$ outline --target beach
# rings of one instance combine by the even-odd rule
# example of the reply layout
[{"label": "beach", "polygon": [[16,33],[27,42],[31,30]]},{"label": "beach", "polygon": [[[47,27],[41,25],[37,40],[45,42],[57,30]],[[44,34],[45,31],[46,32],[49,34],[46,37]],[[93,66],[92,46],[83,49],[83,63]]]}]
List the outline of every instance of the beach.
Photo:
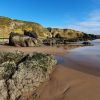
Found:
[{"label": "beach", "polygon": [[51,76],[51,79],[40,88],[40,92],[39,92],[40,94],[37,100],[100,100],[100,78],[89,74],[83,73],[79,71],[74,70],[69,68],[66,68],[61,65],[57,65],[56,69],[55,70]]},{"label": "beach", "polygon": [[[100,47],[99,45],[84,47],[74,49],[70,50],[65,49],[61,48],[53,47],[31,47],[27,48],[19,47],[13,47],[0,45],[0,51],[6,51],[13,52],[17,50],[22,51],[26,53],[39,52],[53,54],[57,60],[58,62],[56,66],[55,67],[54,65],[55,69],[51,75],[49,80],[41,85],[38,90],[37,92],[37,96],[38,95],[36,100],[100,100],[100,62],[100,55],[99,50],[100,52]],[[31,100],[31,95],[30,98],[29,100]]]},{"label": "beach", "polygon": [[100,56],[99,49],[100,51],[100,47],[99,45],[97,46],[89,47],[74,49],[68,52],[69,53],[61,57],[57,57],[59,64],[57,65],[55,70],[51,76],[51,79],[45,84],[41,87],[40,92],[39,98],[36,100],[100,100],[100,66]]},{"label": "beach", "polygon": [[10,52],[21,51],[25,53],[31,53],[35,52],[42,53],[46,53],[56,55],[64,55],[66,53],[66,49],[55,47],[50,46],[38,47],[16,47],[4,45],[0,45],[0,51],[6,52]]}]

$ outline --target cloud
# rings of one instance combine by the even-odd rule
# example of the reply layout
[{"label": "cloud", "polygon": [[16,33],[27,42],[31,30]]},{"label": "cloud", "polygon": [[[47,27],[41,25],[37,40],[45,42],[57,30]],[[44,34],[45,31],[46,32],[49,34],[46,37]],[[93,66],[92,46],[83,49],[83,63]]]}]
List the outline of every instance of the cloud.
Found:
[{"label": "cloud", "polygon": [[99,27],[100,27],[100,22],[94,21],[84,21],[79,23],[76,25],[81,26],[90,28]]},{"label": "cloud", "polygon": [[92,2],[99,5],[100,4],[100,0],[91,0],[91,2]]},{"label": "cloud", "polygon": [[100,10],[93,10],[89,15],[90,20],[99,21],[100,21]]},{"label": "cloud", "polygon": [[73,29],[74,29],[85,32],[90,33],[96,34],[100,34],[100,11],[99,10],[95,10],[91,12],[90,12],[85,20],[81,21],[78,21],[72,24],[68,25],[68,28]]}]

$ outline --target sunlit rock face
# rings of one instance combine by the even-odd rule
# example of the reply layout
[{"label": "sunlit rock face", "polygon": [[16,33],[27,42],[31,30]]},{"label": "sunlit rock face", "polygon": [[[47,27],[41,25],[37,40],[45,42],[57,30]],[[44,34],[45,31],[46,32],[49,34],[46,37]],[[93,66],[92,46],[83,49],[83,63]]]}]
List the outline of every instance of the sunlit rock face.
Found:
[{"label": "sunlit rock face", "polygon": [[31,47],[38,46],[40,44],[37,39],[38,38],[34,38],[24,35],[22,35],[18,33],[12,33],[14,32],[10,33],[9,40],[9,44],[10,46],[23,47]]},{"label": "sunlit rock face", "polygon": [[30,54],[25,55],[25,54],[21,52],[9,53],[2,53],[4,52],[0,53],[0,100],[29,100],[30,96],[32,97],[31,99],[34,100],[38,95],[36,93],[37,88],[44,82],[49,79],[49,76],[52,72],[54,68],[54,66],[57,62],[52,55],[38,53]]},{"label": "sunlit rock face", "polygon": [[50,33],[51,33],[52,37],[56,37],[58,34],[62,37],[64,37],[68,39],[72,39],[82,37],[85,35],[83,34],[85,33],[74,30],[70,29],[66,29],[54,28],[47,28]]},{"label": "sunlit rock face", "polygon": [[59,34],[63,37],[70,39],[77,38],[81,38],[85,35],[84,32],[81,32],[76,30],[68,29],[52,28],[46,28],[39,24],[40,23],[33,22],[29,22],[21,20],[16,20],[6,17],[0,17],[0,38],[9,38],[9,34],[12,32],[22,34],[24,34],[25,31],[31,31],[31,32],[36,34],[39,39],[41,38],[42,39],[46,39],[47,37],[51,38],[49,37],[56,36],[58,34]]},{"label": "sunlit rock face", "polygon": [[12,32],[17,33],[24,34],[25,29],[27,31],[31,31],[35,33],[36,33],[39,38],[43,38],[50,37],[50,32],[45,28],[41,25],[35,22],[31,22],[20,20],[16,20],[6,17],[0,16],[0,37],[7,38],[9,38],[9,34]]}]

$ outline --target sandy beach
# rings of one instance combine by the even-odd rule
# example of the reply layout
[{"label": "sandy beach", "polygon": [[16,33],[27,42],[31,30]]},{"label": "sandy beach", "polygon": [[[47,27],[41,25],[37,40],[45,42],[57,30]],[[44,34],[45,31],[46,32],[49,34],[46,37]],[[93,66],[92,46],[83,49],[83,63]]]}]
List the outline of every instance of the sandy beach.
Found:
[{"label": "sandy beach", "polygon": [[[99,66],[100,64],[100,60],[99,51],[100,49],[93,47],[86,47],[72,50],[68,51],[66,49],[54,47],[39,47],[31,48],[33,47],[27,48],[14,47],[2,46],[1,44],[0,49],[0,51],[10,51],[12,52],[16,50],[23,51],[26,53],[36,52],[40,52],[45,53],[54,54],[57,60],[58,60],[58,64],[55,67],[55,69],[51,75],[49,81],[45,83],[41,86],[40,87],[37,92],[38,96],[37,100],[100,100],[100,70]],[[95,51],[94,53],[91,51]],[[30,98],[31,100],[31,97]]]},{"label": "sandy beach", "polygon": [[59,63],[58,64],[55,70],[51,76],[51,79],[45,84],[41,87],[40,92],[39,98],[36,100],[100,100],[100,66],[100,58],[99,54],[100,46],[92,46],[94,47],[89,47],[81,48],[70,50],[67,54],[63,56],[57,57]]},{"label": "sandy beach", "polygon": [[21,51],[25,53],[33,53],[34,52],[45,53],[57,55],[62,55],[66,53],[66,49],[54,47],[49,46],[37,47],[17,47],[2,45],[0,45],[0,51],[7,52]]},{"label": "sandy beach", "polygon": [[68,68],[66,68],[61,65],[57,65],[56,69],[55,70],[51,76],[51,79],[45,84],[40,88],[40,92],[39,92],[40,94],[38,99],[36,100],[100,100],[100,78],[98,77],[93,76],[89,74],[81,73],[83,72],[78,71]]},{"label": "sandy beach", "polygon": [[100,100],[100,0],[0,0],[0,100]]},{"label": "sandy beach", "polygon": [[6,45],[0,45],[0,51],[7,52],[21,51],[25,53],[30,53],[34,52],[45,53],[56,55],[63,55],[69,50],[75,48],[79,48],[84,46],[82,45],[66,45],[52,46],[46,46],[32,47],[17,47]]}]

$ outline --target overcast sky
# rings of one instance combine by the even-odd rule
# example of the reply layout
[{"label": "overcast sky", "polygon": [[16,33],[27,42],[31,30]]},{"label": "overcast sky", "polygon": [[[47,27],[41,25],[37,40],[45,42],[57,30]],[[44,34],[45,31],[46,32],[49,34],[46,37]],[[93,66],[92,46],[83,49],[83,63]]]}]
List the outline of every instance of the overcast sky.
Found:
[{"label": "overcast sky", "polygon": [[41,24],[46,27],[51,27],[68,28],[75,29],[81,31],[83,31],[89,33],[100,34],[100,0],[0,0],[0,16],[4,16],[11,17],[11,18],[25,20],[30,21],[37,22]]}]

